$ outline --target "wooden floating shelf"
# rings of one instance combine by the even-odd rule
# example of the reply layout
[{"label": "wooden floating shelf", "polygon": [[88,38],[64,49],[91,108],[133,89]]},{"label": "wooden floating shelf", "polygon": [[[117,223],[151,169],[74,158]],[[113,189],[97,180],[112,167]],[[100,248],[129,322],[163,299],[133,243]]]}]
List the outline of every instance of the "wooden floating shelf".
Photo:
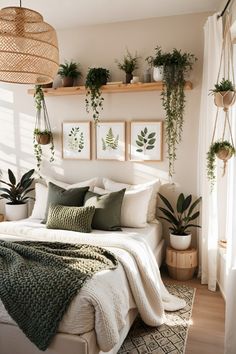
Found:
[{"label": "wooden floating shelf", "polygon": [[[115,93],[134,92],[157,91],[161,91],[163,87],[163,83],[161,82],[144,83],[128,84],[111,84],[105,85],[101,88],[103,93]],[[85,86],[74,86],[72,87],[47,88],[43,89],[45,96],[56,96],[77,95],[86,95],[86,90]],[[187,81],[185,85],[185,90],[192,90],[192,82]],[[29,89],[27,93],[33,95],[35,91],[34,89]]]}]

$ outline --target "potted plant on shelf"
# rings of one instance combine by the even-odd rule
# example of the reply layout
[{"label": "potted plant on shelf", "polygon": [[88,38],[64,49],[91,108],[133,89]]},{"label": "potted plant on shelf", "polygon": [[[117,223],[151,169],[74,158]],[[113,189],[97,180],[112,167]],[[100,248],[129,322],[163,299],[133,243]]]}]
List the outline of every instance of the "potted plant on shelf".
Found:
[{"label": "potted plant on shelf", "polygon": [[121,62],[120,63],[117,59],[116,61],[118,68],[126,73],[126,84],[130,83],[133,78],[133,74],[134,70],[138,69],[138,62],[139,56],[138,58],[137,53],[133,56],[127,49],[127,54],[123,57],[123,61]]},{"label": "potted plant on shelf", "polygon": [[162,47],[158,46],[155,48],[156,54],[155,52],[155,56],[150,56],[145,59],[150,66],[153,67],[153,77],[154,81],[162,81],[163,79],[163,67],[167,61],[167,58],[172,54],[168,53],[163,53],[161,48]]},{"label": "potted plant on shelf", "polygon": [[216,106],[219,107],[223,107],[227,109],[235,103],[236,95],[236,93],[235,88],[233,84],[230,80],[223,78],[220,82],[220,83],[215,84],[215,88],[211,90],[210,90],[213,95],[214,93],[214,101]]},{"label": "potted plant on shelf", "polygon": [[215,173],[216,167],[216,157],[223,161],[224,162],[223,171],[223,176],[225,173],[226,169],[228,160],[234,155],[235,155],[236,151],[234,147],[229,141],[225,140],[223,141],[217,141],[211,144],[211,145],[208,152],[207,153],[207,175],[209,180],[211,184],[211,190],[213,189],[216,177]]},{"label": "potted plant on shelf", "polygon": [[154,66],[163,66],[163,83],[164,83],[161,94],[163,107],[165,111],[165,133],[167,146],[167,150],[169,162],[169,176],[171,177],[175,174],[174,164],[177,157],[176,153],[177,145],[181,142],[184,120],[185,98],[185,94],[184,89],[186,81],[185,80],[186,76],[192,69],[194,63],[197,59],[193,54],[185,52],[182,53],[181,50],[173,49],[172,52],[166,53],[162,51],[161,47],[157,46],[156,49],[156,56],[152,60]]},{"label": "potted plant on shelf", "polygon": [[192,203],[192,194],[185,197],[183,193],[178,196],[176,205],[175,210],[171,204],[162,194],[158,193],[161,199],[167,208],[158,207],[162,212],[165,216],[159,216],[159,218],[165,220],[171,225],[170,230],[170,243],[172,248],[179,250],[185,250],[189,248],[191,244],[191,234],[188,228],[195,227],[201,227],[198,225],[193,223],[194,220],[199,217],[200,211],[194,212],[194,210],[201,200],[201,197],[197,199]]},{"label": "potted plant on shelf", "polygon": [[18,183],[16,182],[16,178],[13,172],[8,168],[8,177],[9,181],[0,180],[0,182],[6,185],[6,188],[0,187],[0,199],[5,199],[8,201],[5,206],[5,212],[6,220],[13,221],[23,219],[27,217],[28,211],[27,200],[35,198],[29,197],[29,193],[34,190],[34,188],[30,188],[33,182],[34,178],[32,178],[33,172],[34,174],[34,169],[29,170],[28,172],[23,175]]},{"label": "potted plant on shelf", "polygon": [[35,92],[34,96],[36,108],[36,121],[35,128],[33,134],[33,138],[34,154],[36,158],[37,162],[37,166],[38,170],[40,170],[42,159],[43,150],[42,149],[42,145],[50,145],[51,156],[49,161],[52,162],[54,161],[54,155],[55,153],[53,136],[50,125],[49,118],[44,97],[44,94],[41,86],[35,86]]},{"label": "potted plant on shelf", "polygon": [[102,97],[101,86],[106,85],[108,79],[109,79],[110,75],[109,70],[108,70],[104,68],[90,68],[87,75],[86,80],[85,86],[87,90],[85,104],[86,102],[86,109],[87,113],[89,113],[91,108],[93,112],[93,118],[96,125],[99,121],[99,116],[100,112],[103,108],[103,104],[104,98]]},{"label": "potted plant on shelf", "polygon": [[69,62],[67,61],[66,60],[64,64],[60,64],[59,67],[58,74],[61,76],[63,84],[63,87],[69,87],[73,86],[74,82],[74,80],[79,78],[80,76],[81,78],[81,73],[79,69],[78,68],[78,64],[72,61]]}]

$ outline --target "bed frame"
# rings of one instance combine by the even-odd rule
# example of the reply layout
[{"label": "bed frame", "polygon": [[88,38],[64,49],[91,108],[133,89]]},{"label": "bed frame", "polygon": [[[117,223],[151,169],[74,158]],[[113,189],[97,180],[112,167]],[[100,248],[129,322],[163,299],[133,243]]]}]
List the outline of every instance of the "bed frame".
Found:
[{"label": "bed frame", "polygon": [[[44,353],[49,354],[106,354],[103,352],[99,351],[96,341],[96,334],[94,330],[80,335],[76,335],[60,333],[57,333],[49,347]],[[14,325],[4,323],[0,323],[0,354],[42,354],[42,352],[33,345],[19,328]],[[116,354],[127,335],[138,313],[137,309],[131,309],[126,318],[126,326],[121,330],[119,343],[107,354]],[[165,243],[163,238],[154,252],[159,268],[164,258]]]}]

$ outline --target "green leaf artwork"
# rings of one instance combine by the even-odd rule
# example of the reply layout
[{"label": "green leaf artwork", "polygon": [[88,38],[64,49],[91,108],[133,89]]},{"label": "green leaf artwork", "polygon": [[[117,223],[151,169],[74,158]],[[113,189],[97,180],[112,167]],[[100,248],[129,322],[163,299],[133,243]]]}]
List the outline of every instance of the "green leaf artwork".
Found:
[{"label": "green leaf artwork", "polygon": [[119,141],[119,134],[115,137],[113,132],[111,127],[110,129],[109,127],[108,134],[107,132],[106,137],[101,139],[102,141],[102,149],[103,151],[110,150],[117,150]]},{"label": "green leaf artwork", "polygon": [[138,135],[137,134],[136,143],[137,147],[136,152],[144,153],[145,154],[147,150],[151,150],[154,149],[156,140],[156,132],[153,132],[149,133],[148,129],[146,126],[143,130],[142,129]]},{"label": "green leaf artwork", "polygon": [[84,134],[80,129],[79,127],[73,127],[68,135],[68,149],[75,152],[79,152],[80,153],[84,148],[85,143],[84,138]]}]

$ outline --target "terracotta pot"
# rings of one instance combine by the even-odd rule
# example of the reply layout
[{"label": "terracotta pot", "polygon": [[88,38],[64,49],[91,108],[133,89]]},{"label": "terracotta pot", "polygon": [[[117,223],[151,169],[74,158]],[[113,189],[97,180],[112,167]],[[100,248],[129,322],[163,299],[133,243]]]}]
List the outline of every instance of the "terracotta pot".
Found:
[{"label": "terracotta pot", "polygon": [[36,140],[38,144],[45,145],[49,144],[51,140],[51,136],[48,134],[37,134],[36,136]]},{"label": "terracotta pot", "polygon": [[74,78],[70,77],[65,77],[62,79],[63,85],[63,87],[72,87],[74,82]]},{"label": "terracotta pot", "polygon": [[214,93],[214,100],[215,104],[217,107],[221,107],[228,108],[234,104],[236,99],[236,92],[234,91],[221,91],[223,92],[218,92]]},{"label": "terracotta pot", "polygon": [[133,78],[133,74],[126,73],[126,84],[129,84]]},{"label": "terracotta pot", "polygon": [[233,155],[232,151],[224,148],[221,148],[217,154],[216,152],[216,156],[220,159],[224,161],[225,161],[229,160],[232,156]]}]

